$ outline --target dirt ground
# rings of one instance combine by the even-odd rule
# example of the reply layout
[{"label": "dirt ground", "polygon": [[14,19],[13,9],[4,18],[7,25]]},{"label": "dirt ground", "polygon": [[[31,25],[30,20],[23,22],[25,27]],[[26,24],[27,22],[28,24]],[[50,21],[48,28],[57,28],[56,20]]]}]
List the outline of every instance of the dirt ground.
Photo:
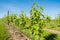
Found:
[{"label": "dirt ground", "polygon": [[60,31],[48,29],[46,27],[44,30],[51,33],[56,34],[60,34]]}]

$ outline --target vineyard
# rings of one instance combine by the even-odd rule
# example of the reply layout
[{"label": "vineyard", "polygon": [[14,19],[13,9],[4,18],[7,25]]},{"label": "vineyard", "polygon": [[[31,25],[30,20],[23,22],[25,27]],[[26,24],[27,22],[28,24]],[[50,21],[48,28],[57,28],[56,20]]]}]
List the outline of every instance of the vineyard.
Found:
[{"label": "vineyard", "polygon": [[[16,15],[16,14],[10,14],[8,10],[8,15],[5,16],[1,20],[8,24],[8,25],[12,25],[16,30],[18,30],[23,33],[26,36],[32,40],[60,40],[60,34],[54,34],[54,33],[51,33],[44,30],[46,27],[47,29],[56,30],[60,31],[60,14],[59,15],[57,15],[57,17],[55,19],[52,19],[50,16],[47,15],[46,17],[43,13],[43,10],[44,10],[42,6],[40,6],[38,4],[35,4],[34,2],[32,7],[30,11],[30,16],[28,17],[24,14],[24,11],[21,11],[21,13],[19,15]],[[0,37],[0,40],[7,40],[5,38],[7,38],[6,36],[8,35],[5,33],[6,31],[5,31],[6,29],[3,28],[3,24],[0,23],[0,29],[1,31],[0,31],[0,36],[2,36]],[[2,32],[2,31],[4,31]],[[1,34],[1,33],[3,33]],[[12,35],[13,35],[13,34]],[[3,36],[3,37],[2,37]]]}]

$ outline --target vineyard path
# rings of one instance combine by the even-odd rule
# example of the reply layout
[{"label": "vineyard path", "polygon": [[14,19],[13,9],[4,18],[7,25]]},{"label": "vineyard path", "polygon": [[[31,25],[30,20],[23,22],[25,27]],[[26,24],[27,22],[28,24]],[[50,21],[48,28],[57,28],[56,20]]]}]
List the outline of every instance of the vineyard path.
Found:
[{"label": "vineyard path", "polygon": [[27,37],[22,33],[14,28],[10,25],[9,25],[6,23],[4,23],[5,26],[7,30],[10,35],[10,36],[9,40],[31,40]]},{"label": "vineyard path", "polygon": [[60,31],[56,30],[52,30],[52,29],[45,28],[44,30],[51,33],[56,34],[60,34]]}]

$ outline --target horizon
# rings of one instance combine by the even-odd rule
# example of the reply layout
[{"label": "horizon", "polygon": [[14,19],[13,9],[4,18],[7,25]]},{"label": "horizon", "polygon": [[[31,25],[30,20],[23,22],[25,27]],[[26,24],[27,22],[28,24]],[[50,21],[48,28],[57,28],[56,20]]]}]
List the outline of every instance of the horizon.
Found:
[{"label": "horizon", "polygon": [[[7,11],[9,10],[11,14],[12,13],[19,14],[22,9],[26,15],[29,16],[30,13],[29,13],[33,3],[34,3],[34,0],[0,0],[0,18],[1,18],[5,15],[7,15]],[[36,3],[41,6],[43,6],[44,9],[43,12],[44,15],[48,15],[52,18],[55,18],[59,13],[60,15],[60,0],[36,0]]]}]

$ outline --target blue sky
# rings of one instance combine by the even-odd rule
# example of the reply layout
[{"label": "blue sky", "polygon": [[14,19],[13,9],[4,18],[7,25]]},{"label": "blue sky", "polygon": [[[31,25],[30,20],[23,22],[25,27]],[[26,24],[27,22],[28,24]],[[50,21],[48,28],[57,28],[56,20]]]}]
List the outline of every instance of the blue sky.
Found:
[{"label": "blue sky", "polygon": [[[0,18],[7,14],[8,9],[10,12],[11,13],[19,14],[22,9],[26,15],[29,16],[29,13],[31,8],[34,1],[35,0],[0,0]],[[36,3],[41,6],[43,6],[44,10],[43,13],[46,15],[48,15],[52,17],[53,18],[58,14],[60,13],[60,0],[36,0]]]}]

